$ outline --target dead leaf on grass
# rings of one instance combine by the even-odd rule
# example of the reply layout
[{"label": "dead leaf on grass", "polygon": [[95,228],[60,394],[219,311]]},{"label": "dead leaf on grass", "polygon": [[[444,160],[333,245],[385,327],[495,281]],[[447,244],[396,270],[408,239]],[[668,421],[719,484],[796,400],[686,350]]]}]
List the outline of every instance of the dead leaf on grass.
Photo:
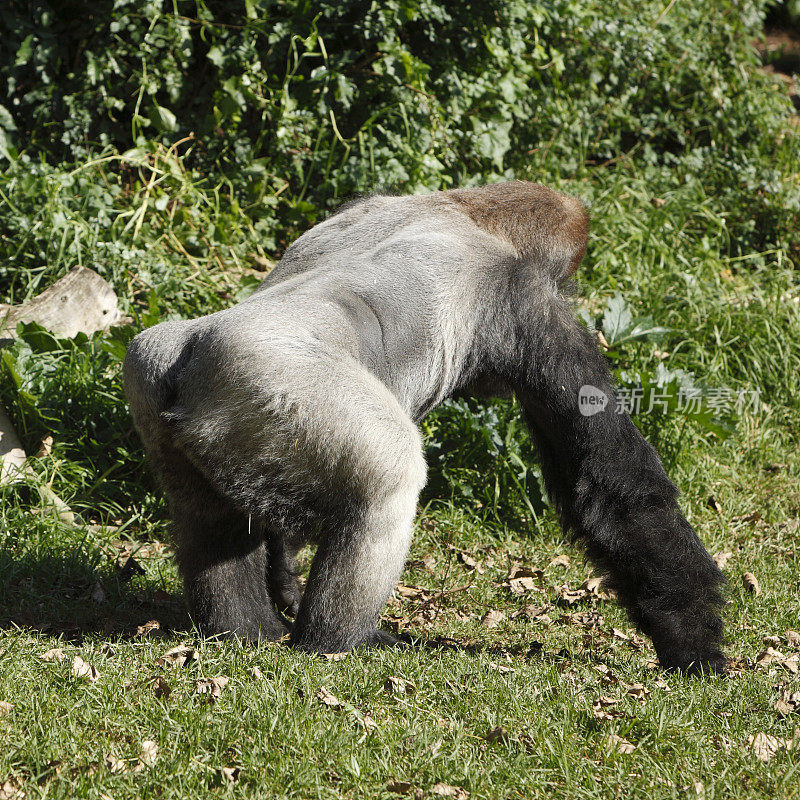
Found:
[{"label": "dead leaf on grass", "polygon": [[794,654],[788,657],[780,651],[772,647],[767,647],[758,657],[756,661],[756,668],[763,668],[765,669],[774,663],[783,667],[789,672],[795,676],[800,670],[800,655]]},{"label": "dead leaf on grass", "polygon": [[188,666],[194,661],[198,660],[199,656],[193,647],[182,644],[170,649],[157,659],[157,664],[164,667],[177,668]]},{"label": "dead leaf on grass", "polygon": [[325,687],[321,686],[316,695],[318,700],[319,700],[325,705],[331,708],[337,708],[342,706],[342,702]]},{"label": "dead leaf on grass", "polygon": [[481,620],[481,626],[488,628],[496,628],[505,618],[505,614],[501,611],[493,609],[485,614]]},{"label": "dead leaf on grass", "polygon": [[715,563],[720,570],[724,570],[727,566],[728,562],[733,556],[733,551],[719,551],[713,555],[713,559]]},{"label": "dead leaf on grass", "polygon": [[224,782],[230,784],[238,782],[242,771],[240,767],[237,766],[233,767],[223,767],[219,769]]},{"label": "dead leaf on grass", "polygon": [[223,691],[229,684],[229,678],[225,676],[218,676],[214,677],[200,679],[195,682],[195,693],[199,695],[206,695],[213,701],[219,699]]},{"label": "dead leaf on grass", "polygon": [[616,698],[608,696],[601,696],[593,701],[592,708],[593,715],[595,719],[609,721],[624,716],[623,712],[615,707],[619,704],[620,700]]},{"label": "dead leaf on grass", "polygon": [[610,733],[606,740],[613,750],[621,754],[631,754],[636,750],[636,746],[627,740],[614,733]]},{"label": "dead leaf on grass", "polygon": [[757,597],[762,594],[757,577],[751,572],[746,572],[742,574],[742,582],[745,590]]},{"label": "dead leaf on grass", "polygon": [[345,651],[346,652],[326,653],[322,654],[322,657],[326,660],[334,662],[342,661],[348,657],[349,652]]},{"label": "dead leaf on grass", "polygon": [[637,699],[645,699],[650,694],[650,690],[640,683],[635,683],[629,685],[623,684],[624,687],[628,695]]},{"label": "dead leaf on grass", "polygon": [[257,680],[261,680],[265,677],[263,673],[258,666],[254,666],[248,669],[248,674],[252,677]]},{"label": "dead leaf on grass", "polygon": [[560,566],[566,568],[570,567],[571,561],[569,556],[565,554],[561,554],[551,559],[548,566],[552,567],[555,566]]},{"label": "dead leaf on grass", "polygon": [[158,744],[152,740],[145,740],[141,743],[139,759],[145,766],[150,766],[154,765],[158,755]]},{"label": "dead leaf on grass", "polygon": [[747,743],[749,747],[757,758],[764,762],[772,760],[777,753],[783,750],[791,749],[793,744],[792,740],[788,740],[773,736],[763,732],[756,733],[758,734],[748,736]]},{"label": "dead leaf on grass", "polygon": [[793,630],[787,630],[785,633],[785,638],[788,645],[796,648],[800,648],[800,633]]},{"label": "dead leaf on grass", "polygon": [[154,639],[169,636],[166,631],[162,630],[160,620],[154,619],[146,622],[143,625],[137,626],[136,635]]},{"label": "dead leaf on grass", "polygon": [[0,784],[0,800],[22,800],[26,796],[24,791],[20,788],[19,784],[12,780],[6,780]]},{"label": "dead leaf on grass", "polygon": [[780,716],[784,717],[796,712],[800,712],[800,692],[791,692],[787,689],[782,692],[774,707]]},{"label": "dead leaf on grass", "polygon": [[14,708],[14,704],[4,701],[0,701],[0,716],[8,715],[12,712]]},{"label": "dead leaf on grass", "polygon": [[72,675],[79,678],[85,678],[92,682],[96,682],[99,678],[99,674],[96,668],[91,664],[85,661],[79,656],[75,655],[73,659],[71,670]]},{"label": "dead leaf on grass", "polygon": [[107,755],[105,759],[105,763],[109,771],[113,774],[117,774],[125,772],[128,769],[127,764],[124,760],[112,755]]},{"label": "dead leaf on grass", "polygon": [[556,593],[562,604],[572,605],[591,596],[583,589],[574,590],[570,588],[568,584],[564,584],[556,588]]},{"label": "dead leaf on grass", "polygon": [[164,699],[168,698],[172,691],[172,689],[168,682],[161,676],[157,676],[153,684],[153,690],[154,696],[158,699]]},{"label": "dead leaf on grass", "polygon": [[438,796],[456,798],[456,800],[466,800],[469,796],[469,792],[461,787],[454,786],[444,783],[436,783],[431,789],[432,793]]},{"label": "dead leaf on grass", "polygon": [[395,676],[388,676],[384,682],[383,687],[384,691],[391,694],[412,694],[416,689],[415,685],[411,682],[405,679]]},{"label": "dead leaf on grass", "polygon": [[53,648],[41,654],[40,659],[46,662],[63,662],[65,658],[65,655],[62,648]]},{"label": "dead leaf on grass", "polygon": [[538,581],[542,578],[544,574],[542,570],[534,569],[515,563],[511,568],[508,575],[508,586],[512,593],[517,594],[523,594],[526,592],[536,590]]},{"label": "dead leaf on grass", "polygon": [[485,568],[474,558],[468,553],[464,551],[457,551],[457,557],[458,561],[468,568],[473,570],[480,574],[485,574]]},{"label": "dead leaf on grass", "polygon": [[497,664],[493,662],[488,662],[488,668],[495,671],[499,672],[501,674],[507,674],[517,672],[514,668],[507,665]]}]

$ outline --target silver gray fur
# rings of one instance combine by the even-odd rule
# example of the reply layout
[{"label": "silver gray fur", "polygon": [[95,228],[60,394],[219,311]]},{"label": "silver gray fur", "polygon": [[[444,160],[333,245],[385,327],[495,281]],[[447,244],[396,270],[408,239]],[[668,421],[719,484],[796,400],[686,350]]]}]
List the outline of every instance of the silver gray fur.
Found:
[{"label": "silver gray fur", "polygon": [[[207,633],[274,639],[286,632],[287,622],[275,609],[297,613],[291,641],[306,649],[331,653],[387,639],[376,628],[377,618],[403,568],[410,541],[417,500],[427,474],[417,422],[444,399],[460,392],[516,392],[541,449],[549,486],[567,526],[586,541],[590,555],[609,576],[637,624],[654,638],[665,665],[717,667],[716,574],[708,570],[707,555],[673,502],[675,493],[654,454],[629,422],[616,422],[612,413],[581,419],[573,390],[591,381],[613,393],[601,358],[558,291],[585,246],[553,233],[561,222],[531,224],[527,254],[494,228],[470,217],[448,192],[423,196],[376,196],[349,205],[299,238],[253,296],[226,310],[195,320],[162,323],[139,334],[129,348],[124,367],[125,388],[135,423],[171,504],[180,566],[192,615]],[[639,505],[647,492],[650,529],[674,530],[698,576],[684,599],[667,586],[675,571],[656,544],[643,540],[640,546],[653,570],[644,587],[619,552],[620,533],[607,533],[612,508]],[[302,601],[293,571],[293,553],[307,541],[319,545]],[[576,202],[537,186],[560,215],[574,214]],[[618,482],[602,476],[619,468]],[[613,463],[633,459],[630,469]],[[696,604],[704,623],[693,620]]]}]

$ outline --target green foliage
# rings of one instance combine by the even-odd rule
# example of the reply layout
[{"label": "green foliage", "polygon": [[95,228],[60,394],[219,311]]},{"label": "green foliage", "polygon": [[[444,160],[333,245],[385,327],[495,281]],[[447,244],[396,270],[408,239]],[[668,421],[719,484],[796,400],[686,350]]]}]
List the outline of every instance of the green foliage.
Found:
[{"label": "green foliage", "polygon": [[559,179],[579,174],[588,166],[633,159],[647,170],[654,187],[668,176],[701,183],[731,209],[728,221],[734,251],[794,240],[799,189],[785,174],[797,143],[771,134],[784,126],[788,100],[764,89],[766,79],[754,72],[751,40],[757,33],[763,5],[722,0],[675,9],[655,0],[527,2],[415,0],[304,3],[294,0],[238,2],[105,0],[83,14],[77,2],[10,0],[0,24],[0,78],[8,89],[0,119],[6,158],[84,159],[87,153],[162,145],[182,152],[185,168],[214,176],[213,184],[245,211],[268,249],[288,227],[307,227],[321,212],[349,195],[383,186],[412,192],[511,176]]},{"label": "green foliage", "polygon": [[[675,7],[658,2],[451,2],[432,0],[303,4],[294,0],[233,2],[105,0],[84,14],[80,2],[11,0],[0,23],[0,78],[7,90],[0,118],[0,292],[6,302],[23,302],[78,264],[95,269],[113,284],[137,328],[171,317],[198,316],[221,308],[252,291],[266,262],[343,198],[384,185],[412,192],[512,177],[534,178],[578,192],[590,203],[595,221],[586,274],[604,310],[583,315],[588,325],[603,331],[621,390],[639,401],[638,424],[674,461],[690,434],[725,438],[738,419],[678,405],[685,393],[757,387],[796,405],[795,344],[782,344],[780,364],[759,356],[785,330],[795,328],[797,314],[776,305],[791,283],[785,268],[775,274],[771,255],[794,251],[798,228],[797,137],[786,123],[789,102],[755,71],[749,42],[757,32],[765,6],[754,2]],[[154,500],[128,483],[142,463],[125,418],[117,374],[124,341],[76,341],[43,350],[28,330],[2,358],[8,380],[0,395],[29,441],[56,429],[62,491],[117,514],[129,492],[151,508]],[[493,519],[533,519],[545,503],[533,449],[512,404],[449,404],[427,422],[433,477],[429,495],[467,498]],[[739,290],[760,298],[761,276],[778,275],[768,315],[708,302],[710,281],[725,298],[717,274],[728,270]],[[104,387],[79,412],[105,420],[107,437],[122,437],[125,452],[88,433],[69,445],[75,403],[94,385]],[[739,349],[710,351],[703,339],[735,328],[754,331]],[[698,332],[689,357],[688,319]],[[657,348],[672,352],[669,361],[652,360]]]}]

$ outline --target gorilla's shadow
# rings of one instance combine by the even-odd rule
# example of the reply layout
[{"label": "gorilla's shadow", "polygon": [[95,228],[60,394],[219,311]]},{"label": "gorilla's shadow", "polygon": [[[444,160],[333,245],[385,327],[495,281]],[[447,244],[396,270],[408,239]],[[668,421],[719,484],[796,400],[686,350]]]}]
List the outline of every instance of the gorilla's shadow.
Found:
[{"label": "gorilla's shadow", "polygon": [[[129,577],[123,569],[97,568],[108,563],[106,554],[97,549],[76,548],[43,555],[30,551],[17,555],[7,550],[0,551],[0,632],[22,630],[79,644],[85,639],[118,640],[140,638],[153,620],[157,620],[159,631],[174,637],[197,636],[195,631],[181,595],[166,593],[157,581],[146,580],[144,576]],[[440,652],[459,651],[474,655],[483,654],[545,656],[537,642],[526,648],[503,647],[496,644],[467,643],[446,637],[424,638],[404,632],[398,636],[398,647]]]},{"label": "gorilla's shadow", "polygon": [[5,549],[0,552],[0,631],[9,631],[21,628],[32,632],[78,642],[88,637],[111,639],[131,638],[138,635],[137,629],[155,620],[159,622],[158,628],[165,631],[190,631],[192,626],[181,597],[167,593],[158,583],[110,564],[106,553],[86,546],[43,554],[30,550],[19,555]]}]

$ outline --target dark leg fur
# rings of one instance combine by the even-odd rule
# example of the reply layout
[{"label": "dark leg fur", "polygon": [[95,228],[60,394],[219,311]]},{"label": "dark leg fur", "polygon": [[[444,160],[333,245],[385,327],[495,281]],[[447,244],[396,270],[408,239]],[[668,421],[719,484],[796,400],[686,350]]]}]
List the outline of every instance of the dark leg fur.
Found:
[{"label": "dark leg fur", "polygon": [[219,494],[179,451],[168,445],[161,445],[156,453],[150,448],[151,463],[156,469],[167,493],[174,525],[178,564],[184,583],[185,593],[192,618],[204,634],[240,638],[255,642],[261,640],[276,641],[289,631],[277,613],[266,584],[266,575],[270,573],[267,548],[260,527]]},{"label": "dark leg fur", "polygon": [[301,588],[295,568],[295,552],[289,546],[284,535],[278,531],[267,531],[265,536],[269,556],[268,560],[267,583],[271,595],[279,611],[293,618],[297,616],[302,595]]},{"label": "dark leg fur", "polygon": [[[517,338],[522,365],[508,379],[518,387],[518,395],[541,454],[548,491],[559,509],[564,523],[585,544],[589,557],[601,571],[636,625],[652,639],[662,666],[692,673],[724,670],[720,608],[723,577],[676,503],[677,491],[665,473],[656,454],[627,415],[615,413],[615,396],[605,362],[588,332],[575,321],[567,304],[545,291],[533,318],[520,324]],[[605,410],[592,416],[582,416],[578,404],[579,388],[585,384],[599,388],[610,400]]]}]

